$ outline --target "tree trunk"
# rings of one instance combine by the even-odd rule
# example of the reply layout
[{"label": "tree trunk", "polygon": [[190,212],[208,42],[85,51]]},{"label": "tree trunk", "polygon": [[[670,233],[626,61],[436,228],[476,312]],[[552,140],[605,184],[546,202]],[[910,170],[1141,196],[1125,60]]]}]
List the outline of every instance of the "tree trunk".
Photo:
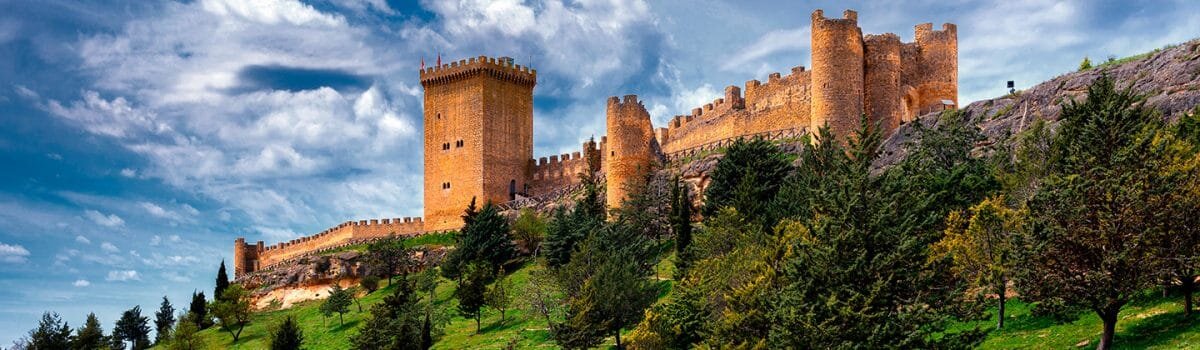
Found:
[{"label": "tree trunk", "polygon": [[619,349],[623,349],[620,338],[620,330],[618,329],[615,333],[616,345],[616,349],[621,350]]},{"label": "tree trunk", "polygon": [[1100,343],[1097,348],[1097,350],[1107,350],[1112,348],[1113,344],[1113,341],[1119,308],[1118,311],[1105,311],[1100,313],[1099,315],[1103,323],[1103,331]]},{"label": "tree trunk", "polygon": [[481,334],[481,325],[480,327],[481,312],[479,313],[477,313],[475,319],[476,320],[477,328],[476,334]]},{"label": "tree trunk", "polygon": [[998,316],[997,329],[1002,329],[1004,325],[1005,320],[1006,300],[1006,290],[1007,292],[1006,280],[1001,276],[998,291]]},{"label": "tree trunk", "polygon": [[1184,306],[1185,316],[1190,317],[1192,313],[1193,307],[1193,295],[1195,287],[1195,276],[1187,275],[1182,278],[1182,286],[1184,297]]},{"label": "tree trunk", "polygon": [[343,315],[342,313],[339,313],[339,324],[344,326],[344,322]]}]

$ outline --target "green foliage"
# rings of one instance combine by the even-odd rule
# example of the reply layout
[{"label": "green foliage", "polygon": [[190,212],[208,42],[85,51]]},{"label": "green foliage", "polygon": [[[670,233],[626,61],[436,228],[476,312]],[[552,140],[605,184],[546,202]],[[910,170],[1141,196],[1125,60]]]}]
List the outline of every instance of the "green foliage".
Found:
[{"label": "green foliage", "polygon": [[416,263],[413,258],[413,252],[405,242],[406,238],[402,236],[394,235],[390,235],[387,237],[376,241],[370,244],[367,249],[366,259],[370,275],[386,276],[391,284],[392,278],[396,273],[405,274],[415,268]]},{"label": "green foliage", "polygon": [[353,302],[353,296],[345,289],[341,287],[339,283],[334,283],[329,292],[330,293],[321,307],[322,314],[329,316],[335,313],[339,315],[339,324],[344,326],[344,320],[343,315],[347,312],[349,312],[349,307]]},{"label": "green foliage", "polygon": [[677,264],[682,270],[686,269],[686,262],[690,260],[689,256],[688,249],[692,242],[692,235],[693,229],[691,221],[692,213],[692,199],[690,193],[690,186],[676,177],[672,183],[672,188],[670,200],[670,214],[669,221],[675,240],[675,245],[676,255],[683,264]]},{"label": "green foliage", "polygon": [[1054,157],[1050,164],[1047,178],[1028,204],[1032,219],[1022,264],[1024,273],[1020,276],[1025,296],[1046,306],[1060,306],[1066,309],[1086,308],[1094,311],[1105,322],[1100,348],[1110,348],[1118,312],[1141,290],[1157,282],[1161,259],[1156,259],[1156,243],[1163,238],[1156,217],[1166,209],[1161,200],[1163,191],[1169,189],[1161,176],[1161,152],[1152,140],[1161,124],[1153,113],[1139,106],[1140,98],[1127,89],[1119,91],[1110,77],[1103,76],[1089,87],[1086,100],[1067,103],[1062,112],[1063,125],[1052,143]]},{"label": "green foliage", "polygon": [[485,264],[479,263],[475,263],[467,265],[464,278],[459,284],[454,296],[458,302],[457,310],[461,316],[476,320],[476,333],[481,332],[480,319],[482,316],[482,310],[486,303],[485,295],[488,282],[492,279],[491,268]]},{"label": "green foliage", "polygon": [[289,316],[284,319],[271,333],[271,337],[270,350],[300,350],[304,341],[303,333],[299,326],[296,322],[294,318]]},{"label": "green foliage", "polygon": [[498,274],[498,278],[487,291],[484,296],[486,305],[500,312],[501,316],[501,323],[505,322],[506,312],[512,305],[514,296],[513,286],[511,280],[506,278],[504,269],[502,267]]},{"label": "green foliage", "polygon": [[[1091,62],[1089,58],[1085,56],[1081,62],[1078,68],[1079,71],[1084,71],[1093,68],[1092,62]],[[1111,58],[1110,61],[1112,61]]]},{"label": "green foliage", "polygon": [[131,343],[134,350],[148,349],[151,345],[148,337],[150,330],[148,323],[149,321],[148,317],[141,316],[141,311],[140,306],[135,306],[134,308],[124,311],[114,327],[112,336],[114,340]]},{"label": "green foliage", "polygon": [[377,276],[371,275],[367,275],[360,279],[360,286],[368,293],[372,293],[379,288],[380,278]]},{"label": "green foliage", "polygon": [[562,266],[569,262],[572,254],[579,243],[592,232],[600,228],[604,223],[606,217],[605,204],[599,194],[599,185],[594,177],[584,173],[582,180],[584,195],[574,203],[573,209],[569,212],[561,207],[555,210],[553,217],[548,226],[547,236],[544,244],[547,267],[556,268]]},{"label": "green foliage", "polygon": [[379,349],[408,350],[426,349],[427,345],[422,340],[423,326],[425,315],[422,310],[418,295],[407,278],[403,278],[396,284],[392,294],[384,298],[382,302],[371,308],[371,316],[360,329],[359,333],[350,338],[354,348],[375,350]]},{"label": "green foliage", "polygon": [[44,312],[38,326],[29,332],[29,344],[31,349],[69,349],[71,346],[71,329],[66,322],[62,321],[57,313]]},{"label": "green foliage", "polygon": [[175,310],[169,301],[166,296],[164,296],[160,308],[155,315],[155,322],[156,336],[155,343],[163,342],[169,334],[170,329],[175,322],[174,314]]},{"label": "green foliage", "polygon": [[512,232],[513,238],[517,243],[521,250],[527,253],[535,254],[546,236],[547,226],[546,222],[533,210],[529,208],[523,208],[512,226]]},{"label": "green foliage", "polygon": [[167,350],[196,350],[205,349],[207,345],[203,338],[198,335],[199,330],[193,321],[186,315],[178,320],[173,329],[169,331],[168,337],[164,339]]},{"label": "green foliage", "polygon": [[500,213],[498,208],[489,202],[478,213],[474,212],[473,205],[467,209],[468,215],[464,216],[465,225],[461,232],[459,245],[447,255],[441,266],[443,274],[448,278],[457,278],[464,268],[473,263],[482,263],[490,268],[489,274],[493,273],[501,266],[516,256],[516,249],[509,235],[509,225],[507,219]]},{"label": "green foliage", "polygon": [[1007,287],[1015,263],[1016,235],[1021,228],[1024,214],[1008,207],[1002,197],[992,197],[972,207],[967,211],[954,211],[947,217],[945,235],[941,240],[932,246],[931,259],[949,258],[953,263],[953,273],[967,279],[978,294],[995,293],[998,297],[998,319],[997,328],[1003,328]]},{"label": "green foliage", "polygon": [[559,345],[568,348],[588,348],[596,345],[608,335],[616,336],[620,348],[619,330],[635,325],[641,318],[645,309],[655,300],[657,289],[647,277],[651,274],[656,253],[655,245],[639,230],[622,221],[607,225],[587,236],[579,245],[568,263],[556,271],[557,283],[565,295],[565,321],[555,327],[554,338]]},{"label": "green foliage", "polygon": [[194,292],[189,307],[188,316],[189,314],[193,321],[197,326],[197,328],[202,330],[212,326],[211,316],[208,315],[207,302],[203,292]]},{"label": "green foliage", "polygon": [[81,350],[101,349],[105,347],[105,336],[100,322],[94,313],[89,313],[82,328],[77,329],[74,337],[72,341],[72,349]]},{"label": "green foliage", "polygon": [[215,283],[214,296],[220,298],[224,293],[225,289],[229,287],[230,284],[225,265],[222,259],[217,274]]},{"label": "green foliage", "polygon": [[776,145],[762,139],[749,140],[738,140],[730,146],[722,159],[718,163],[711,176],[711,181],[705,193],[705,202],[701,212],[707,217],[715,214],[723,207],[732,206],[749,218],[760,221],[767,227],[773,226],[776,220],[768,212],[768,204],[772,202],[791,169],[789,156]]},{"label": "green foliage", "polygon": [[208,310],[217,320],[217,324],[221,330],[225,330],[233,337],[233,341],[236,343],[245,327],[250,322],[251,316],[250,294],[239,284],[231,284],[218,299],[209,304]]}]

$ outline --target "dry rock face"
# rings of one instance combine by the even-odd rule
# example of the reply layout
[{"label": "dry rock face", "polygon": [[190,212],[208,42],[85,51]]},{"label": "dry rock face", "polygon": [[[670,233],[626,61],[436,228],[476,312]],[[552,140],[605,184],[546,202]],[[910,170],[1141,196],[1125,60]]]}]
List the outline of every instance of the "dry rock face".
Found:
[{"label": "dry rock face", "polygon": [[[356,280],[373,273],[367,267],[365,254],[357,251],[347,251],[328,255],[312,256],[307,256],[283,262],[270,269],[255,271],[238,278],[237,282],[241,284],[246,288],[254,291],[255,296],[263,295],[272,290],[283,288],[327,285],[335,281],[350,279]],[[447,249],[443,247],[420,251],[414,253],[420,268],[435,265],[445,257]]]}]

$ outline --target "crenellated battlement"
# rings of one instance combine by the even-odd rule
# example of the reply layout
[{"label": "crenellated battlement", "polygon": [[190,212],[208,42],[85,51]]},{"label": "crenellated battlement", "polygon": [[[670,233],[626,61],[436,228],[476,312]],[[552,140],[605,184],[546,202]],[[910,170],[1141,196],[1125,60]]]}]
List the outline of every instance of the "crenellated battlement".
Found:
[{"label": "crenellated battlement", "polygon": [[438,66],[426,68],[419,71],[420,81],[422,85],[427,87],[431,85],[445,83],[470,77],[479,74],[487,74],[498,79],[509,81],[525,85],[533,86],[536,82],[537,71],[529,67],[515,64],[512,59],[507,57],[493,58],[484,55]]},{"label": "crenellated battlement", "polygon": [[419,217],[371,219],[344,222],[312,235],[297,238],[267,246],[260,240],[255,245],[246,244],[244,238],[236,238],[234,253],[235,276],[240,276],[291,258],[302,256],[311,252],[351,242],[367,241],[394,235],[414,236],[424,233],[423,219]]}]

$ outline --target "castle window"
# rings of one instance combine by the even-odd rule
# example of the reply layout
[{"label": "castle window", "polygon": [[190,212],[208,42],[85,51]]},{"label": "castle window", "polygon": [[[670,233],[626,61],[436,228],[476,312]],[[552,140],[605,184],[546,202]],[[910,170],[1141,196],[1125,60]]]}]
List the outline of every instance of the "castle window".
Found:
[{"label": "castle window", "polygon": [[464,141],[462,140],[457,140],[455,144],[456,147],[460,148],[464,146]]},{"label": "castle window", "polygon": [[450,148],[450,143],[443,143],[442,148],[444,150],[449,150]]},{"label": "castle window", "polygon": [[437,113],[436,116],[437,119],[440,120],[440,113]]}]

